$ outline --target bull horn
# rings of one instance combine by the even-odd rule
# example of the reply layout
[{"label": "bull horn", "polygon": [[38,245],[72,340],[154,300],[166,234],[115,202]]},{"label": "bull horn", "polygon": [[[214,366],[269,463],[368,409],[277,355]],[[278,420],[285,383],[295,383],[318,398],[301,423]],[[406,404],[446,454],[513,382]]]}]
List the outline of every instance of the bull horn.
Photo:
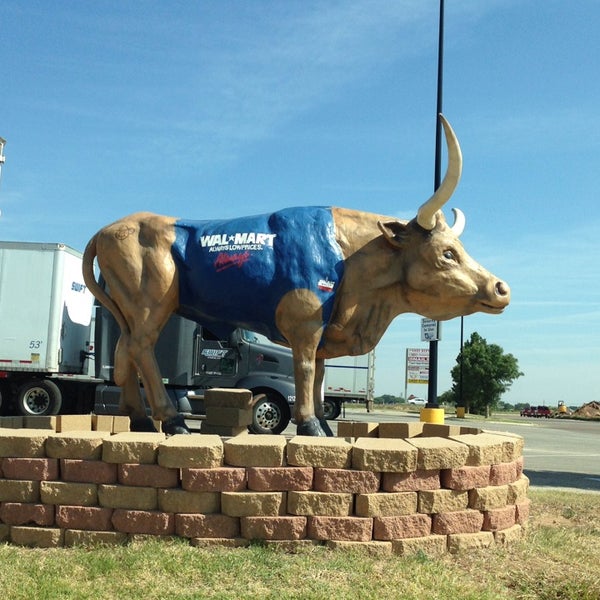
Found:
[{"label": "bull horn", "polygon": [[441,113],[439,117],[444,128],[448,151],[448,163],[446,173],[442,182],[431,198],[420,207],[417,214],[417,222],[423,229],[432,230],[435,225],[435,215],[437,211],[441,209],[451,196],[456,188],[460,179],[462,168],[462,156],[459,144],[456,136],[452,128]]},{"label": "bull horn", "polygon": [[456,208],[452,208],[452,212],[454,213],[454,223],[451,228],[452,232],[457,236],[455,237],[460,237],[465,229],[466,219],[464,214],[461,210]]}]

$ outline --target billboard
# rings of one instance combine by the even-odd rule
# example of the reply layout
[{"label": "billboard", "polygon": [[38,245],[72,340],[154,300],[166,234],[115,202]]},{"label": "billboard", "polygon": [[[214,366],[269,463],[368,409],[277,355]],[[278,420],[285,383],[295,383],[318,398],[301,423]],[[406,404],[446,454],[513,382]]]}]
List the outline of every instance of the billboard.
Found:
[{"label": "billboard", "polygon": [[406,384],[427,384],[429,379],[429,348],[407,348],[406,353]]}]

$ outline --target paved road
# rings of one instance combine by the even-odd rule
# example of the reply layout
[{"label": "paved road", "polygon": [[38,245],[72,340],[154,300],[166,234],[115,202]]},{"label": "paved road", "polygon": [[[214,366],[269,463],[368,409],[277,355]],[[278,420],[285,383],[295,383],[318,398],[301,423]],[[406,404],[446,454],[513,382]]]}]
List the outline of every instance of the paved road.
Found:
[{"label": "paved road", "polygon": [[[508,431],[522,436],[525,440],[524,456],[525,460],[525,472],[534,486],[556,487],[600,491],[600,422],[591,422],[554,419],[531,419],[518,417],[507,419],[502,416],[502,421],[496,420],[475,419],[471,416],[467,419],[446,418],[446,424],[463,424],[496,431]],[[419,420],[419,414],[387,411],[378,411],[367,413],[363,407],[346,408],[346,413],[339,420],[375,422],[402,421],[407,422]],[[295,427],[291,425],[285,433],[293,434]],[[336,424],[335,420],[332,424],[335,434]]]}]

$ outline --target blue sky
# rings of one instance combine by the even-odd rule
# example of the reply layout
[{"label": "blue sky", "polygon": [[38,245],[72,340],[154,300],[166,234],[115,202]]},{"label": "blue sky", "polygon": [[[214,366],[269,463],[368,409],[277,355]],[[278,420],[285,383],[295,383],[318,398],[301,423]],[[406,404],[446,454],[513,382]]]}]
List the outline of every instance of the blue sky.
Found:
[{"label": "blue sky", "polygon": [[[97,228],[138,209],[199,219],[260,213],[295,205],[336,205],[410,219],[433,190],[438,0],[246,1],[160,2],[5,0],[0,5],[0,135],[7,140],[0,190],[0,240],[63,242],[81,251]],[[463,179],[449,205],[462,208],[468,219],[462,240],[473,257],[512,286],[513,301],[503,316],[468,316],[464,321],[466,340],[474,330],[516,356],[524,374],[503,399],[514,402],[579,404],[600,398],[600,217],[598,183],[600,168],[600,35],[600,4],[595,0],[446,0],[444,111],[458,135],[464,155]],[[377,348],[376,393],[403,394],[405,348],[420,346],[420,317],[405,314],[396,319]],[[445,323],[439,350],[439,393],[448,389],[460,342],[460,319]],[[408,392],[424,396],[427,386],[412,385]]]}]

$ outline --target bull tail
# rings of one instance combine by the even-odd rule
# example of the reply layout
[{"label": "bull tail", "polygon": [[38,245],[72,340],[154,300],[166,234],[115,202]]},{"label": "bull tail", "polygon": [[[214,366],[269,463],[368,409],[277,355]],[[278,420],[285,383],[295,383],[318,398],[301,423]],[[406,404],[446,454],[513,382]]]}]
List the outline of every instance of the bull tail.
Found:
[{"label": "bull tail", "polygon": [[121,329],[122,333],[129,333],[129,326],[120,308],[109,295],[100,285],[96,279],[94,272],[94,260],[97,255],[97,240],[98,234],[96,234],[87,245],[83,255],[82,271],[85,284],[99,302],[111,312]]}]

